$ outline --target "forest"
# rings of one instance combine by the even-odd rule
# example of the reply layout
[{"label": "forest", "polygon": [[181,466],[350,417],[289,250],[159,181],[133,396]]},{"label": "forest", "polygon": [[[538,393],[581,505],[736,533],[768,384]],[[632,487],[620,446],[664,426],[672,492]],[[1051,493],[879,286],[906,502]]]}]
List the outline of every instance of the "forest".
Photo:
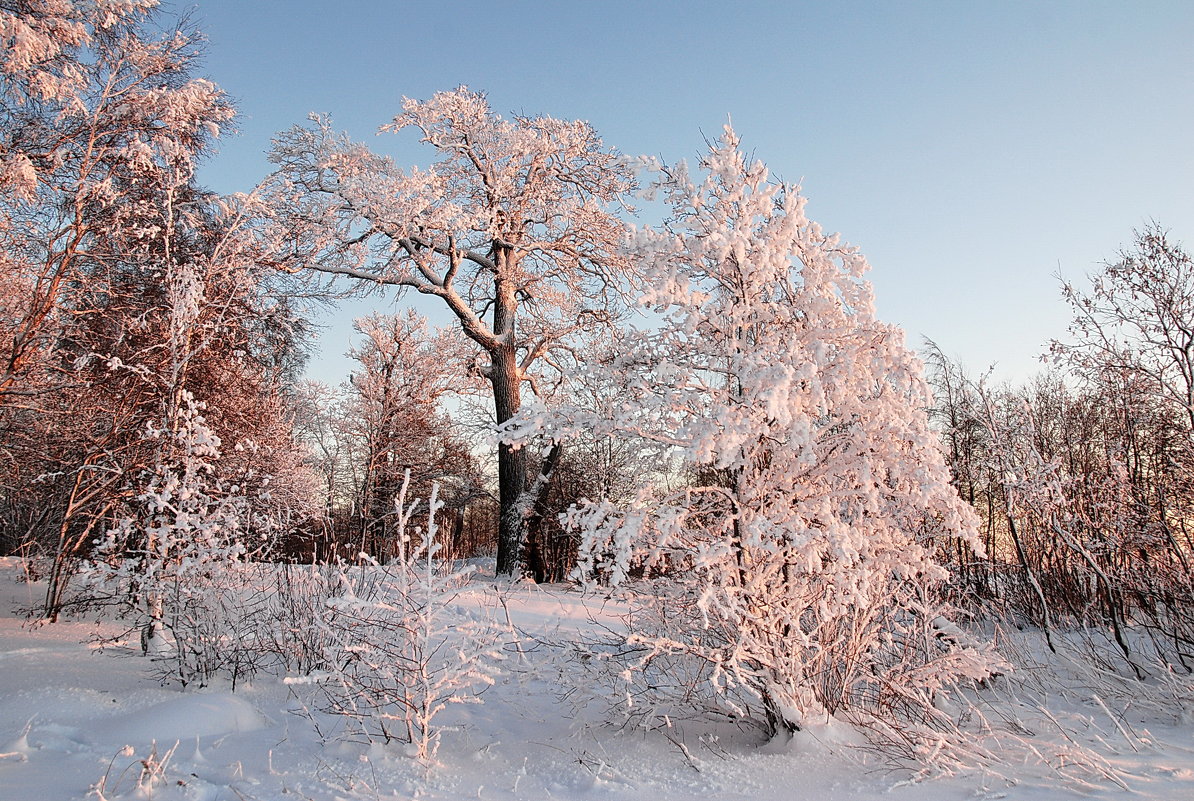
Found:
[{"label": "forest", "polygon": [[[808,218],[800,187],[774,180],[728,124],[694,165],[621,155],[586,122],[503,114],[466,86],[407,101],[382,133],[419,141],[427,161],[406,169],[314,115],[275,136],[269,176],[249,194],[217,195],[195,177],[238,111],[220,87],[196,74],[203,38],[142,0],[83,3],[24,0],[0,6],[0,551],[38,591],[26,614],[40,625],[97,617],[113,621],[161,682],[194,688],[272,677],[319,690],[322,706],[371,742],[401,742],[420,760],[434,760],[446,706],[480,701],[509,655],[531,641],[484,610],[443,617],[462,587],[486,578],[496,589],[547,584],[626,602],[633,612],[562,649],[590,691],[603,686],[625,725],[673,737],[671,718],[732,720],[774,743],[828,718],[850,723],[876,751],[901,764],[949,769],[982,758],[971,700],[1018,668],[999,631],[1027,632],[1125,690],[1189,706],[1194,629],[1194,261],[1159,222],[1140,229],[1085,282],[1057,284],[1072,323],[1028,383],[999,383],[949,357],[949,343],[914,343],[878,316],[863,254]],[[303,377],[313,307],[379,290],[428,298],[450,322],[437,328],[413,310],[358,318],[353,375],[335,388]]]}]

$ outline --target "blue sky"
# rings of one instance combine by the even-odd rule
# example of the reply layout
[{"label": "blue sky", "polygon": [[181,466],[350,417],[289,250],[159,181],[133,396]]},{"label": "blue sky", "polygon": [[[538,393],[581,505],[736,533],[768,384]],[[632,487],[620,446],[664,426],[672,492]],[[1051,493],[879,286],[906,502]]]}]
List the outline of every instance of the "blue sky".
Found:
[{"label": "blue sky", "polygon": [[[205,72],[237,100],[243,116],[200,177],[218,191],[248,191],[270,168],[264,157],[271,136],[315,111],[329,113],[337,126],[412,165],[431,158],[406,135],[373,136],[398,111],[402,95],[420,98],[463,84],[487,91],[495,110],[590,120],[611,146],[627,153],[693,160],[730,116],[745,146],[784,180],[802,183],[810,217],[862,248],[871,262],[880,318],[903,325],[914,345],[927,335],[978,372],[996,362],[998,376],[1020,380],[1032,374],[1049,337],[1064,337],[1067,315],[1054,274],[1078,279],[1131,241],[1132,231],[1155,219],[1194,247],[1194,2],[737,2],[418,2],[282,0],[200,0],[167,7],[190,13],[210,40]],[[350,319],[360,304],[334,313],[309,370],[332,384],[345,375]]]}]

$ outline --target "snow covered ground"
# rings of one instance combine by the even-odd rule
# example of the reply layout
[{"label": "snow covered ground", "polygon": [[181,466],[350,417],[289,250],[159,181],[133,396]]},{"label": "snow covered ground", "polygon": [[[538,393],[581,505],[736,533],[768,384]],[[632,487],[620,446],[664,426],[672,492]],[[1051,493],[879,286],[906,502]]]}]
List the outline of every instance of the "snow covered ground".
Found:
[{"label": "snow covered ground", "polygon": [[[995,693],[985,703],[985,715],[1007,734],[995,742],[997,762],[931,779],[887,767],[873,754],[844,744],[839,728],[804,733],[782,747],[759,744],[752,733],[723,730],[716,742],[694,723],[671,734],[688,749],[688,757],[667,737],[609,726],[597,704],[575,710],[552,676],[563,664],[529,642],[511,654],[499,683],[485,692],[482,705],[452,705],[440,719],[446,726],[434,765],[423,765],[402,750],[343,740],[345,721],[318,710],[308,688],[264,676],[231,692],[226,686],[184,690],[152,680],[139,648],[89,646],[93,634],[119,631],[111,623],[77,622],[32,626],[14,610],[35,603],[39,586],[20,583],[16,560],[0,561],[0,800],[52,801],[89,798],[205,801],[445,799],[596,799],[618,801],[837,799],[1051,799],[1077,797],[1183,800],[1194,798],[1194,726],[1179,708],[1084,696],[1042,675],[1035,700]],[[601,603],[565,588],[518,585],[506,594],[511,621],[529,634],[554,638],[590,624],[590,609]],[[492,594],[486,581],[478,580],[470,593],[481,602]]]}]

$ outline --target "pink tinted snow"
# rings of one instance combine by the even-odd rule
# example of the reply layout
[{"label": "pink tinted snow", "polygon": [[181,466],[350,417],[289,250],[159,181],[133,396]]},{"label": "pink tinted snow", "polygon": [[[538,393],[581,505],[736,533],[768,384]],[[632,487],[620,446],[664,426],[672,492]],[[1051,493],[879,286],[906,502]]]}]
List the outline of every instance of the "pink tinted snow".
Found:
[{"label": "pink tinted snow", "polygon": [[[599,707],[576,709],[561,694],[554,670],[564,663],[536,665],[546,652],[532,638],[559,641],[615,622],[625,603],[559,586],[514,585],[501,589],[512,624],[526,635],[524,654],[507,659],[508,671],[483,697],[484,704],[454,708],[435,765],[427,767],[403,755],[401,748],[355,742],[340,720],[321,714],[307,687],[287,687],[273,677],[261,677],[233,694],[222,689],[193,691],[161,686],[147,676],[139,649],[97,651],[85,644],[96,625],[73,622],[31,628],[13,609],[34,604],[40,587],[16,583],[16,560],[0,561],[0,801],[68,801],[78,799],[181,801],[388,801],[418,797],[426,801],[592,799],[607,801],[849,801],[882,797],[894,801],[942,801],[967,798],[1064,799],[1079,794],[1105,799],[1184,801],[1194,797],[1194,736],[1189,725],[1159,722],[1130,730],[1138,739],[1127,743],[1096,707],[1052,704],[1050,712],[1079,744],[1096,747],[1129,789],[1110,781],[1066,782],[1038,764],[1004,765],[1005,779],[980,771],[922,782],[886,770],[872,755],[852,749],[855,734],[834,724],[814,727],[784,746],[698,738],[699,728],[679,720],[670,737],[687,736],[691,762],[666,737],[610,726]],[[1037,709],[1008,707],[1000,713],[1036,727],[1041,745],[1067,745]],[[459,601],[494,604],[492,578],[477,577]]]}]

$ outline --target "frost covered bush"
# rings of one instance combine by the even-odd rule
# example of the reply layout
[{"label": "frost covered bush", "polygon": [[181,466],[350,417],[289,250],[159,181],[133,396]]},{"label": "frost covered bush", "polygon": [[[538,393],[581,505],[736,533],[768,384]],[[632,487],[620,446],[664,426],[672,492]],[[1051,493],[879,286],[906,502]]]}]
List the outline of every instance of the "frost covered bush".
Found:
[{"label": "frost covered bush", "polygon": [[262,565],[258,590],[267,600],[263,625],[254,638],[256,649],[270,656],[276,673],[288,676],[307,676],[325,669],[329,642],[329,633],[324,624],[329,600],[341,592],[343,573],[341,566],[333,564],[299,564],[284,563]]},{"label": "frost covered bush", "polygon": [[865,258],[805,218],[803,197],[769,181],[763,164],[746,162],[730,129],[701,163],[707,174],[699,184],[681,164],[659,180],[674,214],[663,229],[640,231],[635,246],[654,287],[643,302],[658,318],[657,328],[628,336],[606,362],[621,386],[620,403],[595,416],[574,408],[527,415],[507,435],[522,442],[543,431],[565,437],[570,429],[618,437],[640,437],[675,448],[688,465],[691,479],[681,490],[647,485],[630,504],[592,503],[573,510],[569,521],[583,536],[578,578],[624,582],[632,568],[664,577],[638,587],[645,598],[615,659],[630,713],[648,724],[696,707],[757,721],[774,737],[832,718],[851,720],[878,742],[929,760],[955,730],[944,701],[961,683],[986,677],[1004,665],[986,644],[968,642],[934,592],[948,574],[931,558],[938,538],[949,534],[975,544],[973,513],[957,497],[925,414],[928,398],[919,363],[904,346],[902,332],[875,319]]},{"label": "frost covered bush", "polygon": [[448,704],[478,701],[477,692],[493,681],[504,631],[479,612],[459,607],[454,601],[470,573],[437,560],[435,513],[441,505],[435,488],[429,501],[427,532],[412,531],[409,524],[417,504],[405,505],[406,481],[396,509],[398,562],[390,566],[286,566],[250,559],[243,536],[248,518],[245,499],[214,477],[220,442],[201,416],[201,407],[185,394],[176,432],[154,432],[165,440],[162,459],[134,504],[135,511],[114,527],[97,549],[98,559],[89,573],[93,585],[122,600],[125,615],[141,635],[141,647],[154,658],[162,678],[203,686],[218,676],[236,682],[262,671],[289,675],[297,683],[316,682],[324,689],[334,711],[354,718],[366,736],[409,743],[413,754],[425,759],[433,756],[439,739],[433,720]]},{"label": "frost covered bush", "polygon": [[399,559],[393,564],[342,569],[339,593],[328,601],[324,621],[326,671],[314,676],[327,695],[332,711],[353,719],[367,739],[406,743],[409,755],[428,760],[434,756],[440,739],[435,719],[449,704],[481,702],[480,692],[495,682],[506,632],[484,611],[465,606],[458,597],[473,569],[435,560],[439,547],[435,514],[441,505],[435,485],[427,506],[427,531],[412,531],[410,522],[418,503],[405,504],[409,470],[396,503]]},{"label": "frost covered bush", "polygon": [[234,682],[273,661],[258,648],[259,632],[269,627],[269,598],[262,590],[262,567],[247,562],[242,528],[248,517],[247,500],[233,487],[225,487],[215,476],[215,465],[220,457],[220,438],[206,425],[200,404],[184,391],[177,416],[176,431],[150,431],[151,436],[162,441],[162,457],[134,503],[132,513],[120,520],[97,546],[96,559],[89,572],[92,585],[99,584],[122,604],[125,616],[140,634],[141,648],[163,665],[163,676],[184,684],[205,683],[218,674],[225,674]]}]

